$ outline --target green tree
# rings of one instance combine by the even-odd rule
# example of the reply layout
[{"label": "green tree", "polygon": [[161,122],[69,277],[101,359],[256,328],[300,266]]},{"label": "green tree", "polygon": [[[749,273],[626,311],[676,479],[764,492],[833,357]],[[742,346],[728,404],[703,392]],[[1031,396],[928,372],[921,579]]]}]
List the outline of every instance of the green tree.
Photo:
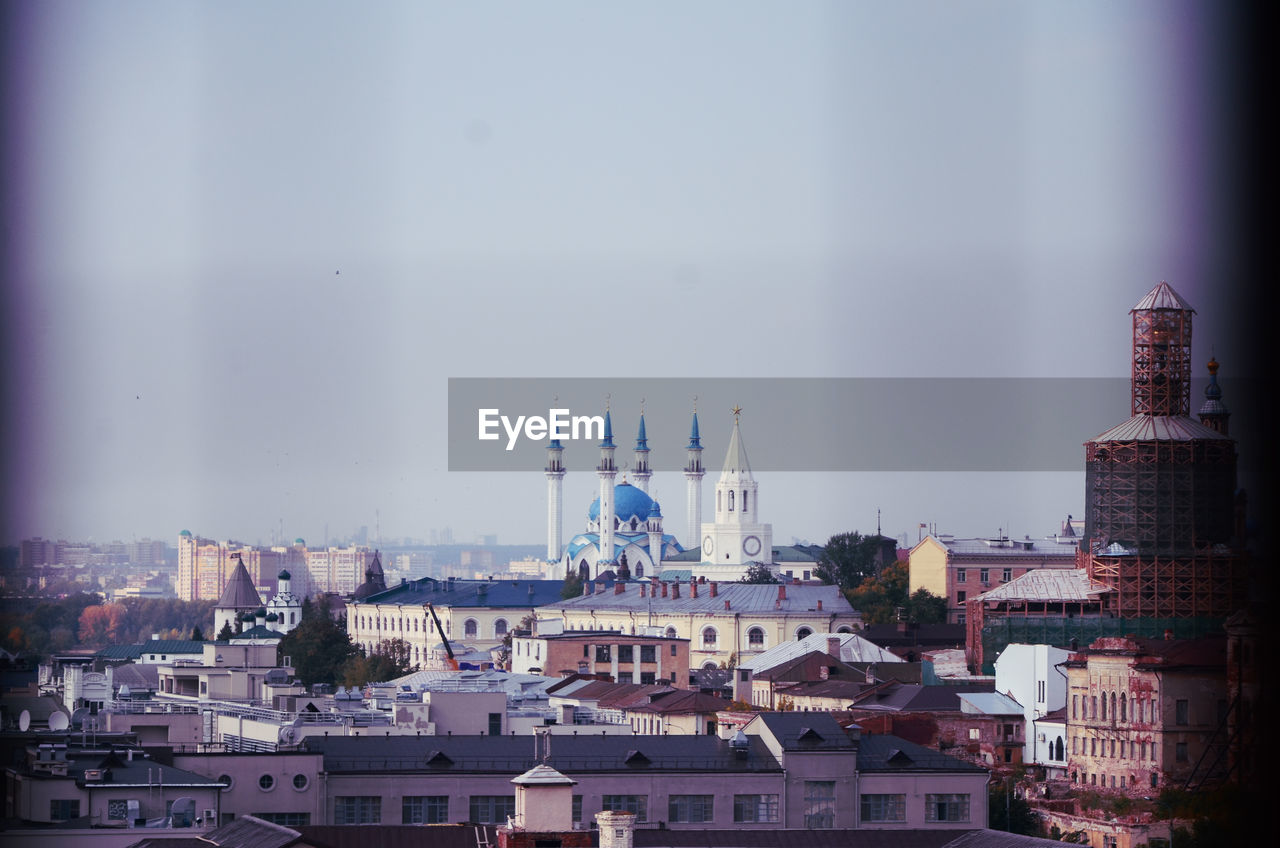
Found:
[{"label": "green tree", "polygon": [[934,624],[946,622],[947,606],[945,599],[931,594],[924,587],[913,592],[908,600],[907,611],[910,620],[920,624]]},{"label": "green tree", "polygon": [[823,582],[839,586],[842,590],[852,590],[861,585],[864,580],[876,576],[876,556],[879,546],[878,540],[875,536],[865,537],[855,531],[831,536],[826,544],[814,573]]},{"label": "green tree", "polygon": [[565,579],[560,593],[560,597],[565,600],[581,596],[583,594],[585,581],[571,568]]},{"label": "green tree", "polygon": [[220,642],[230,641],[236,634],[232,627],[230,620],[229,619],[224,622],[222,627],[217,634],[216,640]]},{"label": "green tree", "polygon": [[988,794],[989,810],[989,829],[1031,836],[1038,836],[1042,833],[1040,820],[1026,800],[1013,791],[1009,783],[990,785]]},{"label": "green tree", "polygon": [[196,641],[203,642],[205,639],[202,629],[197,625],[191,630],[190,641]]},{"label": "green tree", "polygon": [[342,667],[342,685],[362,687],[369,683],[386,682],[405,675],[416,669],[410,663],[410,647],[405,640],[397,638],[380,642],[371,656],[366,656],[363,650],[358,649],[356,654],[345,661]]},{"label": "green tree", "polygon": [[359,654],[346,631],[333,620],[326,599],[322,597],[318,602],[304,601],[299,624],[280,641],[280,653],[291,657],[297,680],[308,686],[319,683],[335,685],[341,681],[345,662]]},{"label": "green tree", "polygon": [[748,564],[747,571],[738,582],[746,584],[775,584],[780,582],[767,565],[759,562],[752,562]]}]

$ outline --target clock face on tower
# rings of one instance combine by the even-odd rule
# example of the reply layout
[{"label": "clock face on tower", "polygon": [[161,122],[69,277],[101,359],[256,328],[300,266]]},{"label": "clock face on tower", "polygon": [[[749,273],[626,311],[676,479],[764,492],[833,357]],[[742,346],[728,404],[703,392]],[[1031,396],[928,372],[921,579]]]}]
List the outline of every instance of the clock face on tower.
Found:
[{"label": "clock face on tower", "polygon": [[703,539],[703,551],[705,555],[710,555],[714,549],[714,545],[712,537],[709,535]]},{"label": "clock face on tower", "polygon": [[743,541],[743,550],[746,555],[753,556],[759,553],[761,549],[761,540],[756,536],[752,535],[746,537]]}]

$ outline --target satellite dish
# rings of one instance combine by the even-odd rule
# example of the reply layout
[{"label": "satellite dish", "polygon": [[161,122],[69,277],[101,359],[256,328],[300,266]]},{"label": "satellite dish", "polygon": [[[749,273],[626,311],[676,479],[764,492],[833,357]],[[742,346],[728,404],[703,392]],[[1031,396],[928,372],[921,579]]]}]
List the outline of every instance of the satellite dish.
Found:
[{"label": "satellite dish", "polygon": [[177,828],[191,827],[194,821],[196,812],[196,800],[189,796],[184,796],[174,800],[170,809],[171,826]]},{"label": "satellite dish", "polygon": [[30,728],[31,716],[29,710],[25,709],[21,711],[18,722],[19,729],[21,732],[25,732]]},{"label": "satellite dish", "polygon": [[57,731],[67,730],[70,725],[70,721],[66,713],[60,712],[55,712],[50,715],[48,723],[50,730]]},{"label": "satellite dish", "polygon": [[91,711],[86,707],[82,707],[75,710],[71,717],[71,724],[74,729],[80,729],[84,727],[85,719],[89,717]]}]

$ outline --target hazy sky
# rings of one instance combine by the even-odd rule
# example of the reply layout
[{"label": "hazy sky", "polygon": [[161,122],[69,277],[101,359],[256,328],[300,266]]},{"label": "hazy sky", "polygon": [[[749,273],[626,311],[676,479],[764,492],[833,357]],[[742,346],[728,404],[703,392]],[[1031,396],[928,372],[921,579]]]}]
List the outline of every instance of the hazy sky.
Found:
[{"label": "hazy sky", "polygon": [[[1214,17],[1203,5],[1166,2],[739,3],[122,2],[24,4],[9,14],[6,74],[8,281],[17,342],[10,340],[9,504],[1,538],[175,538],[179,530],[267,543],[275,529],[314,540],[378,522],[384,537],[426,537],[433,527],[533,544],[545,540],[545,482],[540,474],[448,474],[445,385],[448,377],[1127,376],[1130,306],[1163,278],[1197,308],[1195,361],[1242,359],[1217,300],[1232,271],[1222,248],[1226,143],[1217,130],[1230,95],[1213,73],[1225,62]],[[762,501],[778,542],[874,527],[877,507],[890,534],[935,521],[942,532],[1043,534],[1083,506],[1083,474],[761,474]],[[566,537],[582,526],[595,479],[572,474],[565,485]],[[718,467],[732,421],[726,409],[703,413],[708,465]],[[683,515],[683,482],[657,477],[670,517]],[[649,433],[654,451],[680,451],[685,433]],[[634,433],[631,414],[619,415],[621,436]]]}]

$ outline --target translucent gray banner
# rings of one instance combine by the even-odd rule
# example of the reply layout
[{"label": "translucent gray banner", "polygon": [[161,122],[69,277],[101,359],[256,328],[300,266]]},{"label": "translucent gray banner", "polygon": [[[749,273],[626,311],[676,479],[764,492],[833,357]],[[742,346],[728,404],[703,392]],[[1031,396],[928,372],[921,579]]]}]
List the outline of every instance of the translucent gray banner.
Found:
[{"label": "translucent gray banner", "polygon": [[[651,470],[670,472],[685,467],[695,401],[706,470],[718,474],[734,423],[733,408],[740,408],[740,428],[751,466],[755,471],[1083,471],[1083,443],[1129,418],[1129,380],[1118,378],[778,378],[747,379],[649,378],[451,378],[448,385],[449,471],[543,471],[551,429],[559,424],[566,471],[591,471],[599,463],[600,425],[608,405],[619,472],[633,467],[638,425],[643,408]],[[1231,434],[1240,444],[1241,464],[1257,462],[1249,450],[1258,419],[1245,408],[1250,396],[1241,380],[1220,380],[1225,404],[1232,409]],[[1203,402],[1204,380],[1192,385],[1192,419]]]}]

